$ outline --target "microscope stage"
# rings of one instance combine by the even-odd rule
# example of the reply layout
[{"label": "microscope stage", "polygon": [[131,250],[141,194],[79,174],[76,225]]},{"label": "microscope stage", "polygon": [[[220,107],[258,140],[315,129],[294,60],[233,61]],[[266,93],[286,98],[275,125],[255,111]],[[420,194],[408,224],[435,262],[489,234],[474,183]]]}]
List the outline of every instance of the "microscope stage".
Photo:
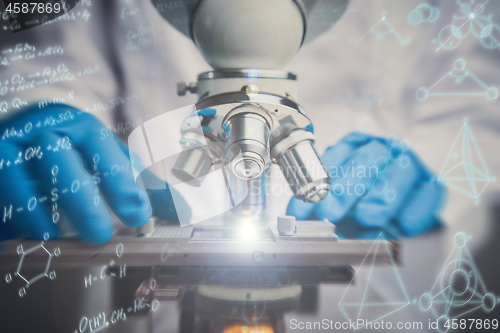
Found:
[{"label": "microscope stage", "polygon": [[[306,232],[296,236],[280,236],[275,227],[264,227],[250,231],[243,228],[232,228],[217,226],[190,226],[184,227],[168,225],[157,225],[152,235],[140,237],[136,235],[118,235],[105,244],[98,246],[91,245],[72,239],[65,239],[43,242],[43,246],[51,253],[55,248],[60,248],[60,255],[52,259],[52,267],[74,267],[107,265],[111,260],[124,263],[128,266],[241,267],[332,267],[361,265],[365,262],[379,265],[399,262],[401,248],[399,242],[375,240],[339,240],[334,233],[316,233]],[[31,266],[45,265],[47,252],[43,251],[34,251],[27,255],[27,250],[40,245],[41,241],[25,240],[10,240],[2,243],[3,247],[0,262],[0,269],[16,267],[19,261],[19,245],[25,250],[24,264]],[[386,246],[375,246],[377,242],[385,242]]]}]

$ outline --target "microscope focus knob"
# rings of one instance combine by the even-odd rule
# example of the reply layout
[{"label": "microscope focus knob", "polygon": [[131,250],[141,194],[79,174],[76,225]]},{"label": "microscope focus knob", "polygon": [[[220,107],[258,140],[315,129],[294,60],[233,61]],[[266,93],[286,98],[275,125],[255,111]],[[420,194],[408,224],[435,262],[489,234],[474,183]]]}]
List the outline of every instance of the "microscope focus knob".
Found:
[{"label": "microscope focus knob", "polygon": [[296,225],[295,217],[293,216],[279,216],[277,220],[277,229],[280,235],[285,236],[290,236],[294,234],[295,233]]},{"label": "microscope focus knob", "polygon": [[177,92],[178,96],[185,96],[188,91],[193,94],[197,92],[197,84],[195,83],[186,84],[185,82],[178,82],[177,85]]}]

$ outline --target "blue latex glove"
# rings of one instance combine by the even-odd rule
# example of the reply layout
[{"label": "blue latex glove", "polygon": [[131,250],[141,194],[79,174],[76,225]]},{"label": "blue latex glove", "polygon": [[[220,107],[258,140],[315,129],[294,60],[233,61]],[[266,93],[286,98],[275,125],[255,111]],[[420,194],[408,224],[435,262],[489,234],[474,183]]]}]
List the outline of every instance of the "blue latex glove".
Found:
[{"label": "blue latex glove", "polygon": [[112,221],[106,203],[123,223],[130,227],[139,227],[151,218],[152,213],[161,218],[168,220],[178,220],[169,190],[153,190],[149,192],[135,184],[128,157],[128,148],[118,139],[94,116],[66,105],[56,104],[42,109],[30,107],[20,114],[0,124],[0,207],[0,239],[19,237],[43,238],[47,232],[50,239],[55,238],[59,235],[58,221],[61,216],[65,215],[82,240],[96,244],[106,243],[112,237]]},{"label": "blue latex glove", "polygon": [[212,108],[206,108],[196,112],[189,116],[190,117],[198,116],[201,117],[200,120],[202,127],[203,131],[209,131],[211,130],[210,126],[206,126],[206,121],[216,115],[216,109]]},{"label": "blue latex glove", "polygon": [[326,198],[318,204],[306,203],[293,197],[287,208],[287,214],[296,216],[297,219],[327,219],[334,223],[354,217],[361,227],[380,228],[396,227],[404,235],[415,236],[436,228],[441,224],[437,216],[446,201],[446,191],[433,175],[403,143],[388,139],[379,138],[360,133],[352,133],[343,138],[339,143],[328,148],[322,157],[331,177],[331,188]]}]

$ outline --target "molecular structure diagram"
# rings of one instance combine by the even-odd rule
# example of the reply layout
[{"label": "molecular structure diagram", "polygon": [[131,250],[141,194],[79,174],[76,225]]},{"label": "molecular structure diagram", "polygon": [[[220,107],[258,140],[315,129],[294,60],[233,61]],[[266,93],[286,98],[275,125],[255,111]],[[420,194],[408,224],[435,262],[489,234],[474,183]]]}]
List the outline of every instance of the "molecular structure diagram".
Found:
[{"label": "molecular structure diagram", "polygon": [[[341,311],[347,320],[358,321],[359,319],[366,318],[365,325],[361,325],[356,328],[360,329],[365,327],[368,322],[376,322],[412,304],[412,300],[407,291],[399,273],[394,259],[392,256],[388,241],[387,242],[381,233],[376,239],[374,244],[361,264],[362,267],[370,254],[373,258],[369,270],[368,276],[361,299],[359,299],[359,295],[352,298],[348,296],[354,286],[354,279],[358,273],[356,273],[353,279],[346,289],[338,304]],[[391,261],[391,268],[394,279],[394,288],[399,290],[398,300],[390,302],[379,302],[381,301],[371,302],[366,299],[371,283],[370,279],[375,268],[374,265],[376,256],[384,253],[390,257]],[[367,313],[363,312],[368,308],[378,308],[379,311],[372,311],[372,313]]]},{"label": "molecular structure diagram", "polygon": [[462,128],[454,143],[438,177],[438,181],[453,189],[474,199],[476,206],[479,202],[479,197],[490,182],[495,181],[495,177],[491,175],[472,132],[468,124],[467,118],[465,118]]},{"label": "molecular structure diagram", "polygon": [[[399,34],[388,20],[387,21],[386,12],[383,12],[380,20],[367,32],[362,36],[358,39],[352,42],[353,44],[358,45],[361,40],[370,33],[375,34],[377,38],[382,39],[386,36],[392,34],[397,38],[402,46],[403,46],[409,43],[411,39],[405,39]],[[379,26],[383,26],[382,29],[384,30],[380,30]]]},{"label": "molecular structure diagram", "polygon": [[[416,97],[418,101],[423,101],[432,96],[440,97],[449,96],[485,96],[489,100],[493,100],[497,98],[499,94],[499,89],[495,86],[489,86],[466,68],[466,61],[463,59],[457,59],[454,63],[453,69],[449,72],[433,85],[430,88],[422,87],[417,90]],[[435,87],[447,77],[451,77],[456,85],[458,85],[468,78],[472,79],[472,82],[480,86],[483,91],[466,91],[462,92],[446,91],[430,91]]]},{"label": "molecular structure diagram", "polygon": [[[21,256],[18,264],[17,269],[14,274],[14,277],[18,277],[26,283],[25,287],[21,287],[18,293],[20,297],[25,296],[27,292],[26,289],[31,285],[38,280],[42,278],[47,277],[52,280],[56,278],[56,274],[54,270],[50,271],[50,267],[51,263],[53,257],[59,256],[61,252],[59,248],[55,248],[51,254],[44,245],[44,241],[48,241],[48,234],[44,234],[44,240],[40,244],[29,249],[25,251],[21,244],[17,248],[17,253]],[[47,254],[47,260],[45,270],[39,274],[38,274],[33,277],[29,277],[21,272],[23,264],[24,259],[28,256],[38,250],[41,250]],[[13,280],[13,277],[9,272],[5,277],[5,281],[10,284]]]},{"label": "molecular structure diagram", "polygon": [[439,9],[430,5],[426,3],[423,3],[418,6],[409,14],[408,19],[408,23],[411,25],[417,25],[423,22],[434,22],[438,18],[439,14]]},{"label": "molecular structure diagram", "polygon": [[[437,279],[431,291],[422,295],[419,300],[418,305],[422,311],[429,311],[434,315],[438,322],[437,332],[444,332],[448,331],[447,323],[452,319],[459,318],[466,314],[482,308],[485,312],[489,312],[493,310],[497,303],[497,297],[488,291],[476,267],[473,259],[465,244],[471,237],[463,232],[458,232],[454,239],[454,249],[448,258]],[[455,308],[454,314],[450,317],[449,313],[452,308]],[[451,259],[455,251],[455,258]]]},{"label": "molecular structure diagram", "polygon": [[481,15],[483,12],[488,1],[478,5],[472,10],[471,5],[474,5],[474,0],[471,0],[470,4],[464,3],[457,1],[457,3],[463,16],[459,16],[455,15],[452,23],[441,30],[438,36],[433,42],[438,44],[439,46],[436,51],[443,49],[447,50],[454,49],[461,41],[464,38],[471,34],[478,39],[485,48],[492,49],[498,48],[500,45],[500,26],[492,21],[491,15],[487,16]]},{"label": "molecular structure diagram", "polygon": [[[471,237],[463,232],[458,232],[453,239],[453,248],[430,291],[422,294],[418,297],[410,296],[399,273],[397,266],[391,254],[388,243],[381,234],[377,238],[372,248],[361,264],[362,267],[370,254],[373,258],[367,276],[367,280],[361,282],[362,294],[352,291],[354,278],[347,287],[338,305],[346,320],[357,321],[363,319],[362,325],[357,326],[357,329],[366,327],[400,311],[407,307],[418,307],[421,311],[431,313],[437,323],[437,327],[432,327],[440,333],[447,332],[453,319],[458,319],[474,311],[481,309],[485,312],[491,312],[500,302],[500,298],[489,292],[475,264],[472,256],[466,245]],[[377,289],[378,283],[373,281],[375,256],[382,254],[389,255],[391,262],[390,275],[384,275],[384,279],[389,279],[392,287],[391,300],[386,301],[367,299],[368,289]],[[355,277],[359,274],[356,272]]]}]

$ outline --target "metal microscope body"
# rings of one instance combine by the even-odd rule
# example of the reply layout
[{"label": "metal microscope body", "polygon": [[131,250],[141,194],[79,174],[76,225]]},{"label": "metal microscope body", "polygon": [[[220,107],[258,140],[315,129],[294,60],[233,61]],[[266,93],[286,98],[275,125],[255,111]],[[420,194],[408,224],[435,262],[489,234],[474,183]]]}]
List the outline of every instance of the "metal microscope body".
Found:
[{"label": "metal microscope body", "polygon": [[[310,130],[312,125],[303,108],[295,102],[296,90],[296,77],[292,74],[277,70],[245,69],[247,70],[221,70],[200,74],[197,85],[190,84],[190,90],[198,89],[199,101],[196,105],[197,110],[213,109],[216,113],[201,117],[205,137],[203,141],[198,139],[188,117],[181,128],[182,134],[181,144],[190,148],[200,144],[199,151],[191,149],[182,154],[174,168],[174,173],[185,180],[202,179],[209,171],[212,165],[226,160],[229,164],[234,175],[241,179],[253,180],[263,176],[272,162],[279,165],[295,196],[307,202],[319,202],[327,194],[329,187],[329,176],[314,148],[314,136]],[[178,88],[181,95],[185,93],[186,84],[180,84]],[[209,147],[201,147],[201,142],[209,141]]]},{"label": "metal microscope body", "polygon": [[[272,162],[279,165],[295,197],[314,204],[321,201],[329,191],[329,175],[314,148],[314,139],[311,122],[305,111],[297,102],[297,83],[295,75],[281,70],[293,58],[304,42],[311,40],[327,30],[345,11],[347,0],[272,0],[204,0],[185,2],[184,12],[176,13],[187,18],[182,25],[172,12],[158,10],[161,14],[181,32],[191,38],[206,61],[213,67],[213,71],[200,74],[196,83],[178,83],[178,95],[185,95],[187,91],[199,95],[196,106],[203,128],[203,138],[196,132],[188,118],[181,127],[182,135],[181,144],[187,149],[180,156],[172,171],[179,178],[192,184],[201,184],[206,174],[219,165],[229,164],[232,175],[245,180],[257,180],[264,186],[265,174]],[[314,25],[326,6],[338,6],[325,23]],[[163,0],[152,0],[160,9]],[[202,146],[207,141],[209,146]],[[202,112],[211,109],[210,113]]]}]

